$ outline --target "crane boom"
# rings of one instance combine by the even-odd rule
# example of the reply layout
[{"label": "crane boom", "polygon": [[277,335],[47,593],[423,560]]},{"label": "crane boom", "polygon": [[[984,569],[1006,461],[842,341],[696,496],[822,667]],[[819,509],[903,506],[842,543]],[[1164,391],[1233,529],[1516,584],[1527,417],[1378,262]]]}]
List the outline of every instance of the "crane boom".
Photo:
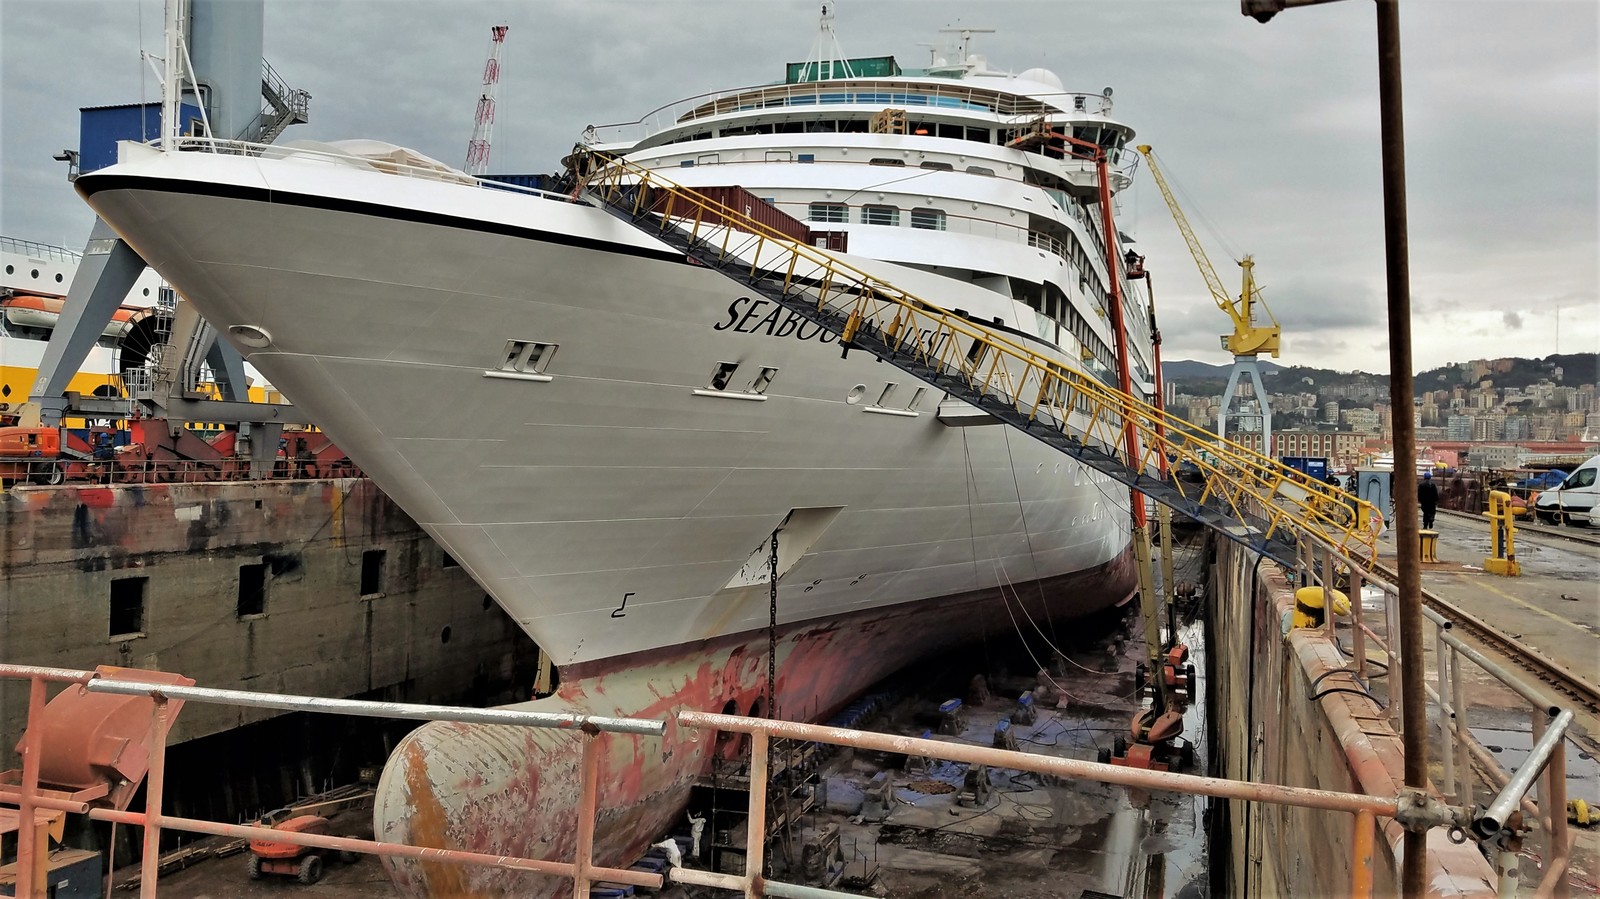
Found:
[{"label": "crane boom", "polygon": [[[1136,148],[1148,161],[1151,174],[1200,271],[1218,307],[1229,316],[1233,324],[1233,334],[1223,337],[1223,346],[1236,356],[1252,356],[1268,351],[1274,358],[1278,357],[1281,332],[1279,324],[1257,292],[1253,278],[1253,259],[1248,255],[1238,262],[1243,270],[1241,293],[1236,299],[1228,293],[1203,249],[1155,160],[1151,145],[1140,145]],[[1254,308],[1258,303],[1271,322],[1270,326],[1258,326],[1254,320]]]}]

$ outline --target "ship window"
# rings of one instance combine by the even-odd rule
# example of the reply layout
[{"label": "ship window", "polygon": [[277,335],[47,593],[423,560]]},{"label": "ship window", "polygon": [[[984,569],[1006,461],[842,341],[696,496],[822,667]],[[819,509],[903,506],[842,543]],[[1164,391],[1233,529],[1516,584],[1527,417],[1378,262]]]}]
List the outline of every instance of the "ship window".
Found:
[{"label": "ship window", "polygon": [[709,384],[709,390],[724,390],[738,367],[739,363],[719,362],[711,377]]},{"label": "ship window", "polygon": [[823,203],[810,203],[808,213],[808,220],[819,222],[848,222],[849,218],[848,207],[843,204]]},{"label": "ship window", "polygon": [[145,627],[145,600],[148,577],[114,578],[110,583],[108,637],[117,637],[143,634]]},{"label": "ship window", "polygon": [[966,139],[972,141],[987,143],[991,143],[992,131],[988,129],[972,127],[966,127]]},{"label": "ship window", "polygon": [[264,564],[247,564],[240,566],[238,592],[236,603],[236,616],[241,619],[250,616],[257,616],[265,613],[265,605],[267,582],[266,575],[268,567]]},{"label": "ship window", "polygon": [[778,369],[771,367],[763,367],[758,375],[751,384],[748,392],[755,394],[764,394],[775,376]]},{"label": "ship window", "polygon": [[905,163],[904,159],[884,157],[876,157],[869,160],[869,165],[888,166],[899,166],[903,167]]},{"label": "ship window", "polygon": [[807,153],[803,153],[797,155],[797,161],[801,163],[815,163],[815,154]]},{"label": "ship window", "polygon": [[946,215],[944,211],[936,208],[916,208],[911,211],[910,223],[912,228],[917,229],[942,231],[946,229]]},{"label": "ship window", "polygon": [[680,168],[687,168],[694,167],[696,161],[688,159],[680,160]]},{"label": "ship window", "polygon": [[380,549],[363,551],[360,581],[360,596],[365,597],[383,595],[383,579],[386,551]]},{"label": "ship window", "polygon": [[953,171],[953,165],[947,162],[925,161],[918,166],[923,169],[943,171]]},{"label": "ship window", "polygon": [[765,153],[765,160],[769,162],[788,162],[792,160],[793,153],[788,150],[767,150]]},{"label": "ship window", "polygon": [[862,208],[862,224],[894,226],[899,224],[900,211],[897,207],[881,205],[869,205]]},{"label": "ship window", "polygon": [[995,175],[995,171],[991,168],[980,166],[970,166],[965,170],[971,174],[990,176]]},{"label": "ship window", "polygon": [[499,367],[503,371],[517,372],[531,374],[543,374],[549,363],[558,345],[524,340],[508,340],[505,349],[504,357]]}]

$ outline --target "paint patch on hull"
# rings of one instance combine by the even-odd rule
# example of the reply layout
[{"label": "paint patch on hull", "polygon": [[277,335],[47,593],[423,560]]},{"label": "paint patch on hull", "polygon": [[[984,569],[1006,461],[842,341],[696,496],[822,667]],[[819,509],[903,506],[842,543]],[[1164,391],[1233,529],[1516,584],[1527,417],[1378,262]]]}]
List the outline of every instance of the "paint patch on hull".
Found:
[{"label": "paint patch on hull", "polygon": [[[765,693],[767,634],[751,632],[711,643],[690,645],[607,661],[607,667],[565,672],[558,695],[519,705],[516,709],[669,719],[665,736],[602,735],[595,843],[597,864],[625,865],[670,827],[686,806],[694,779],[708,769],[717,738],[711,733],[679,729],[670,719],[680,709],[721,712],[731,701],[739,714],[749,713]],[[378,838],[417,845],[567,861],[575,856],[582,734],[567,730],[433,723],[412,732],[394,751],[379,784],[373,814]],[[779,629],[777,695],[780,717],[825,719],[875,682],[931,653],[1013,630],[1013,615],[1063,619],[1094,613],[1125,600],[1135,584],[1131,559],[1126,553],[1106,566],[1036,585],[1021,585],[1009,603],[995,590],[877,609],[860,615],[798,624]],[[567,895],[571,885],[551,877],[448,864],[384,860],[394,883],[406,895],[506,895],[544,897]]]}]

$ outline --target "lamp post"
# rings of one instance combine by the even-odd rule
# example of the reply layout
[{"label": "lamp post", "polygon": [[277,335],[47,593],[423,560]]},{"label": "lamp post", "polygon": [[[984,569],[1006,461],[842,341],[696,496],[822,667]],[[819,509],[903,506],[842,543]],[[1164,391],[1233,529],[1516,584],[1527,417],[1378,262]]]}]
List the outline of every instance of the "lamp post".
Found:
[{"label": "lamp post", "polygon": [[[1398,0],[1375,0],[1377,27],[1389,349],[1392,408],[1411,410],[1414,404],[1404,152]],[[1400,633],[1402,720],[1405,786],[1425,791],[1427,782],[1426,708],[1416,465],[1416,433],[1412,414],[1393,415],[1394,491]],[[1403,845],[1402,890],[1405,897],[1420,899],[1425,893],[1426,830],[1406,830]],[[1331,0],[1241,0],[1241,12],[1264,23],[1286,7],[1311,5]]]}]

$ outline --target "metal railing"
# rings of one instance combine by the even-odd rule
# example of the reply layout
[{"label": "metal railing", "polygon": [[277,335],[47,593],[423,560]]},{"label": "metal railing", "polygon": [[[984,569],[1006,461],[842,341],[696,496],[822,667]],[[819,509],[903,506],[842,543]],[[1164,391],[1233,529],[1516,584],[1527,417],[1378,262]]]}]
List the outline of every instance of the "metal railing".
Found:
[{"label": "metal railing", "polygon": [[[209,460],[179,459],[139,459],[131,461],[119,458],[49,459],[0,457],[0,466],[9,465],[16,469],[16,478],[9,474],[0,480],[0,490],[27,485],[52,487],[56,486],[190,484],[220,483],[254,480],[308,480],[338,478],[364,478],[364,473],[347,458],[325,461],[312,458],[277,455],[271,468],[257,477],[252,475],[250,459],[243,457]],[[215,429],[220,430],[225,426],[218,422]]]},{"label": "metal railing", "polygon": [[[1279,557],[1297,540],[1308,539],[1347,555],[1372,556],[1381,517],[1370,505],[1105,384],[1057,357],[1036,351],[872,275],[820,249],[809,246],[627,160],[581,147],[574,150],[573,169],[582,178],[578,192],[684,247],[686,252],[840,334],[841,345],[860,347],[940,389],[967,395],[992,414],[1236,541]],[[1198,485],[1151,477],[1165,465],[1189,464],[1201,476]],[[1127,458],[1123,436],[1127,425],[1138,435],[1139,456]]]},{"label": "metal railing", "polygon": [[[472,186],[488,190],[516,193],[564,203],[571,202],[570,196],[527,186],[475,177],[448,166],[426,166],[338,151],[310,147],[270,145],[262,143],[185,135],[177,140],[177,150],[269,159],[299,159],[333,164],[390,175]],[[159,142],[151,142],[149,146],[157,146]]]},{"label": "metal railing", "polygon": [[[666,732],[666,719],[625,718],[324,698],[217,689],[133,680],[140,673],[123,669],[113,676],[91,671],[0,664],[0,677],[30,681],[27,729],[20,744],[23,766],[17,779],[0,781],[0,803],[16,807],[21,821],[34,821],[37,810],[64,812],[144,828],[139,896],[149,899],[157,896],[162,829],[286,843],[315,848],[532,873],[572,880],[574,896],[585,897],[597,881],[659,889],[668,881],[739,892],[748,897],[847,897],[851,894],[771,880],[763,876],[768,785],[768,743],[774,737],[883,751],[1126,786],[1353,814],[1350,896],[1359,899],[1372,896],[1378,819],[1403,815],[1408,797],[1382,797],[1148,770],[1009,750],[793,722],[684,710],[673,716],[677,727],[752,735],[745,874],[734,875],[674,866],[664,875],[594,864],[594,848],[601,742],[614,733],[660,736]],[[578,801],[576,854],[568,862],[280,830],[173,816],[163,811],[166,768],[165,743],[172,723],[174,702],[196,702],[319,713],[567,729],[581,742],[581,785]],[[91,693],[149,697],[152,726],[145,811],[131,812],[94,805],[95,798],[40,787],[47,685],[53,682]],[[30,873],[42,847],[32,827],[19,830],[17,897],[27,899],[43,895]]]},{"label": "metal railing", "polygon": [[871,79],[832,79],[719,90],[679,100],[645,114],[637,121],[589,126],[584,135],[585,144],[635,143],[668,128],[733,112],[774,108],[859,104],[877,107],[903,107],[912,110],[962,110],[997,116],[993,124],[1003,129],[1017,118],[1064,114],[1050,107],[1065,104],[1073,114],[1100,115],[1110,112],[1111,100],[1101,94],[1064,92],[1049,95],[1050,105],[1035,97],[1005,93],[957,82],[878,81]]},{"label": "metal railing", "polygon": [[[1474,764],[1485,773],[1494,796],[1473,821],[1473,836],[1501,856],[1497,869],[1502,872],[1500,896],[1515,897],[1517,857],[1529,825],[1538,824],[1543,872],[1536,896],[1566,897],[1571,848],[1566,817],[1566,735],[1574,716],[1553,694],[1533,685],[1453,634],[1454,621],[1426,606],[1422,615],[1433,625],[1435,677],[1424,689],[1436,713],[1432,726],[1442,746],[1439,791],[1462,808],[1474,808]],[[1342,576],[1347,579],[1352,621],[1352,674],[1364,688],[1381,666],[1390,685],[1400,683],[1404,666],[1413,662],[1400,656],[1398,640],[1382,637],[1364,619],[1363,586],[1375,587],[1384,597],[1384,633],[1400,634],[1398,587],[1366,565],[1306,546],[1297,571],[1303,580],[1331,590]],[[1528,758],[1511,773],[1472,732],[1466,693],[1468,661],[1527,703],[1533,746]],[[1402,713],[1402,693],[1391,688],[1386,712],[1391,724],[1398,729]],[[1322,626],[1328,639],[1344,654],[1336,635],[1337,615],[1327,614]],[[1371,660],[1371,646],[1383,652],[1387,662]],[[1332,608],[1325,591],[1324,608]]]},{"label": "metal railing", "polygon": [[7,237],[0,236],[0,251],[16,253],[39,259],[52,259],[64,262],[78,262],[81,258],[81,253],[60,247]]}]

